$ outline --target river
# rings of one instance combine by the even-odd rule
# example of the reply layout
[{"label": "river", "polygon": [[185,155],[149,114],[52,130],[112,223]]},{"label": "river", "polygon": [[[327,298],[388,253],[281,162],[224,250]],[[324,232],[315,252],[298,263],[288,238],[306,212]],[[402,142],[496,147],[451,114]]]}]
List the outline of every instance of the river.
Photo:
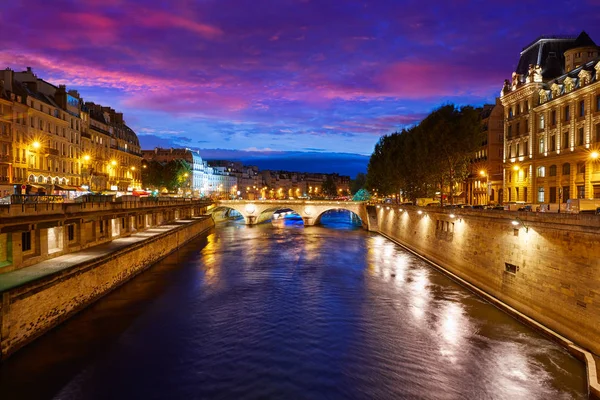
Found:
[{"label": "river", "polygon": [[475,399],[586,399],[585,366],[559,346],[495,308],[387,239],[349,224],[348,214],[334,213],[323,219],[325,226],[303,228],[301,221],[287,220],[250,227],[234,222],[223,223],[206,235],[195,240],[0,364],[0,399]]}]

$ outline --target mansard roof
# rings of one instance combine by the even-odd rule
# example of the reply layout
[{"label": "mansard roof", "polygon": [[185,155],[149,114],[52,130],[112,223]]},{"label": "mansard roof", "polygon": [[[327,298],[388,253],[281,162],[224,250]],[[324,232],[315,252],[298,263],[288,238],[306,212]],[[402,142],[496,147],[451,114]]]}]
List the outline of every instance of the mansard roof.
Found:
[{"label": "mansard roof", "polygon": [[542,69],[542,75],[545,80],[553,79],[564,74],[565,59],[564,55],[565,51],[573,48],[589,46],[597,46],[593,40],[583,30],[579,36],[544,36],[540,37],[523,49],[515,72],[526,77],[528,73],[529,65],[540,65]]}]

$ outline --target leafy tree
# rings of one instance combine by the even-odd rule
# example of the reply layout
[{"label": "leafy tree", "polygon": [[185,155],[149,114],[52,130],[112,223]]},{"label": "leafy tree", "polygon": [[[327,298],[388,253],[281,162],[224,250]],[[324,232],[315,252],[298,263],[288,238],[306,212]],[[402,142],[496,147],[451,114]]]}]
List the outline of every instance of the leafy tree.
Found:
[{"label": "leafy tree", "polygon": [[358,173],[355,179],[351,180],[350,189],[351,193],[356,193],[365,186],[366,182],[366,175],[363,173]]},{"label": "leafy tree", "polygon": [[142,180],[144,187],[161,190],[163,188],[172,191],[184,186],[188,181],[192,173],[190,165],[184,160],[180,159],[178,160],[173,160],[166,163],[162,163],[155,161],[150,161],[147,166],[147,168],[142,169]]},{"label": "leafy tree", "polygon": [[337,196],[337,188],[332,176],[328,175],[325,181],[322,185],[322,191],[324,196],[329,197],[333,197]]},{"label": "leafy tree", "polygon": [[368,190],[364,189],[361,189],[357,191],[353,197],[352,201],[368,201],[371,199],[371,195]]},{"label": "leafy tree", "polygon": [[472,155],[483,141],[479,111],[471,107],[458,108],[453,105],[445,105],[435,110],[418,125],[409,129],[383,136],[376,145],[368,166],[366,188],[377,189],[382,195],[399,194],[412,200],[418,197],[433,197],[437,191],[443,193],[447,191],[452,197],[454,185],[466,178]]},{"label": "leafy tree", "polygon": [[155,189],[160,189],[163,185],[163,169],[164,167],[162,163],[155,161],[151,161],[147,163],[147,167],[142,169],[142,175],[141,173],[142,183],[144,188]]}]

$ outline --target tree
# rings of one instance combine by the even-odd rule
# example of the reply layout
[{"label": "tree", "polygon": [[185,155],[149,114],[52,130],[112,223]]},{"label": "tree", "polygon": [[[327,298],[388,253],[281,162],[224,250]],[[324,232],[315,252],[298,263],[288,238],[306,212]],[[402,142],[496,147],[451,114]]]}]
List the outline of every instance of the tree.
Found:
[{"label": "tree", "polygon": [[351,193],[356,193],[365,186],[366,182],[366,175],[363,173],[358,173],[355,179],[351,180],[350,189]]},{"label": "tree", "polygon": [[435,193],[448,191],[452,197],[454,185],[466,178],[470,161],[473,154],[483,141],[479,111],[471,107],[458,108],[453,105],[445,105],[435,110],[416,126],[380,138],[369,161],[365,187],[372,189],[377,189],[382,195],[399,194],[403,197],[413,200],[418,197],[434,197]]},{"label": "tree", "polygon": [[190,164],[181,158],[177,160],[173,160],[166,163],[162,163],[155,161],[149,161],[147,168],[142,169],[142,181],[145,188],[151,188],[160,190],[165,187],[168,191],[173,191],[184,186],[188,180],[192,173]]},{"label": "tree", "polygon": [[337,196],[337,188],[334,181],[332,176],[328,175],[325,181],[322,185],[322,191],[324,196],[329,197],[333,197]]}]

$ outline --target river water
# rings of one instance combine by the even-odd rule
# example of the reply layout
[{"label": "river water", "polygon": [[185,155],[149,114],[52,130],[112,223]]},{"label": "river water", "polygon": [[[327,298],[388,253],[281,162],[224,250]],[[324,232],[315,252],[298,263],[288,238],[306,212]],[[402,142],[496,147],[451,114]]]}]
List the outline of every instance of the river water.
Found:
[{"label": "river water", "polygon": [[384,238],[350,225],[348,215],[335,213],[322,220],[327,226],[303,228],[301,222],[288,220],[251,227],[233,222],[225,223],[176,252],[48,334],[15,354],[0,366],[0,399],[469,399],[587,399],[584,366],[557,345],[467,291],[419,259]]}]

